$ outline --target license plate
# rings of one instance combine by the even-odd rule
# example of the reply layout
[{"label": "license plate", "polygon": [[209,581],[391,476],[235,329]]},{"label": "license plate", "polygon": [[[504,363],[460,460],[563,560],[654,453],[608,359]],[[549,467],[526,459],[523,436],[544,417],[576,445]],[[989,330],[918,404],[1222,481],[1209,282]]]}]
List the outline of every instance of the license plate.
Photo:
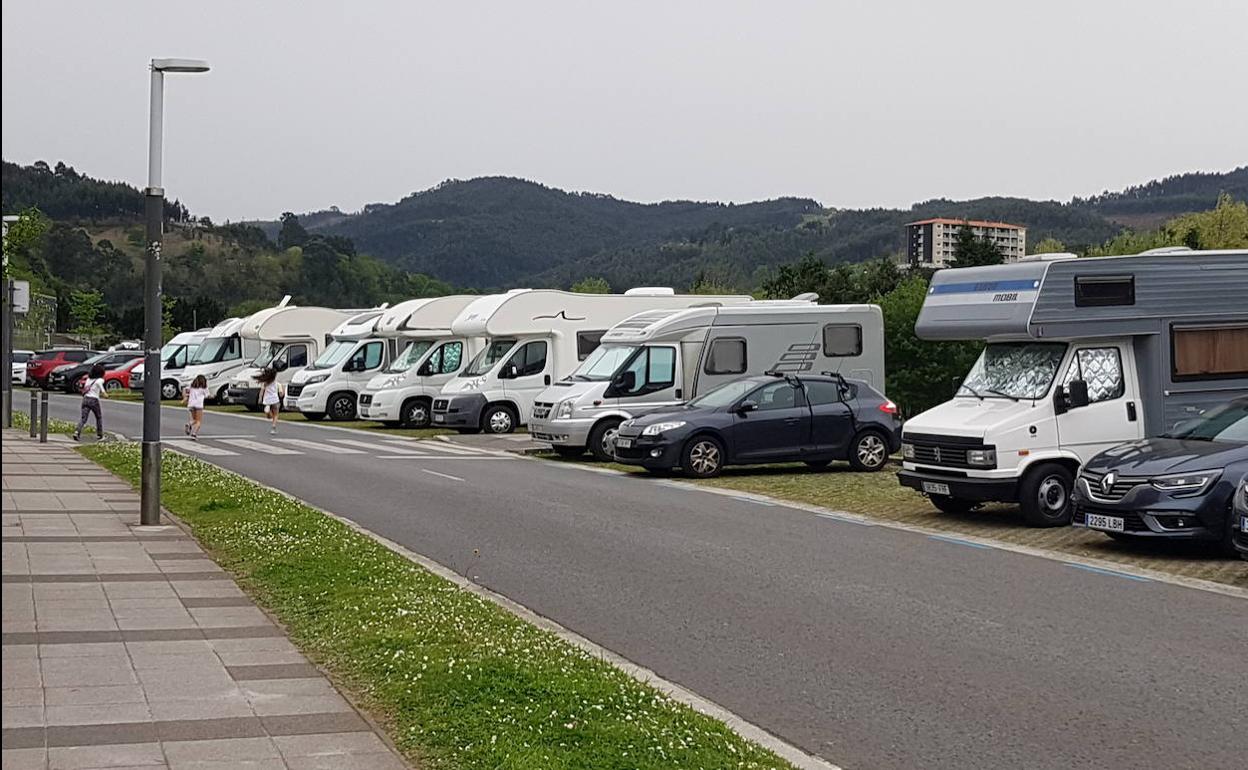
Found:
[{"label": "license plate", "polygon": [[445,415],[435,414],[433,417],[433,421],[437,423],[445,423]]},{"label": "license plate", "polygon": [[614,445],[618,448],[625,448],[623,449],[631,448],[633,444],[633,440],[630,438],[617,438]]},{"label": "license plate", "polygon": [[950,489],[948,484],[931,482],[922,482],[922,489],[923,493],[950,496]]},{"label": "license plate", "polygon": [[1240,528],[1242,532],[1248,533],[1248,515],[1240,518]]},{"label": "license plate", "polygon": [[1124,532],[1125,530],[1123,518],[1094,514],[1086,514],[1085,519],[1085,524],[1089,528],[1106,531],[1119,532]]}]

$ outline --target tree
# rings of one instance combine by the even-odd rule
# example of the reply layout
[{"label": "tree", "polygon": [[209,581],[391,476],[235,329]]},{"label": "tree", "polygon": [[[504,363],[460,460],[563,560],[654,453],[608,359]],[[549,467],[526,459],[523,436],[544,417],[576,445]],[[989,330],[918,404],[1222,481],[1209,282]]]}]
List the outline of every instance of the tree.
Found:
[{"label": "tree", "polygon": [[572,284],[570,289],[572,292],[593,294],[610,294],[610,287],[608,283],[604,278],[598,277],[588,277]]},{"label": "tree", "polygon": [[20,214],[18,220],[10,224],[5,231],[3,242],[3,256],[6,276],[29,279],[35,277],[36,272],[37,250],[51,225],[51,221],[36,208],[29,208]]},{"label": "tree", "polygon": [[812,252],[807,252],[798,262],[781,265],[774,276],[762,282],[761,288],[767,298],[786,299],[808,292],[819,292],[824,288],[828,278],[828,266]]},{"label": "tree", "polygon": [[181,330],[173,323],[173,313],[174,309],[178,303],[177,299],[168,295],[162,295],[161,299],[162,305],[162,343],[167,342]]},{"label": "tree", "polygon": [[69,297],[69,315],[71,324],[70,331],[84,338],[89,346],[96,339],[102,336],[106,330],[99,323],[100,316],[106,310],[102,294],[95,290],[82,291],[78,290],[72,290]]},{"label": "tree", "polygon": [[305,229],[300,223],[297,216],[291,212],[285,212],[280,216],[281,226],[278,237],[278,247],[283,250],[298,246],[302,247],[309,240],[309,235]]},{"label": "tree", "polygon": [[969,225],[963,225],[959,230],[955,244],[954,258],[950,264],[951,267],[965,267],[1002,264],[1004,260],[1004,255],[995,243],[989,238],[976,236]]},{"label": "tree", "polygon": [[1062,253],[1068,250],[1063,242],[1052,237],[1047,237],[1031,245],[1030,253],[1035,254]]}]

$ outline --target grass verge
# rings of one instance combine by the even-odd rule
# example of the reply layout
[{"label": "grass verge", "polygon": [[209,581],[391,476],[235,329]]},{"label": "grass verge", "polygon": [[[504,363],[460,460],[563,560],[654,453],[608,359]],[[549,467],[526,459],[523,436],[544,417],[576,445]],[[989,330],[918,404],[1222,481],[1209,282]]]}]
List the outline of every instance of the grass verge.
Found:
[{"label": "grass verge", "polygon": [[[305,504],[196,459],[169,452],[164,459],[162,495],[165,507],[186,521],[202,544],[256,600],[284,622],[294,642],[323,667],[388,729],[401,750],[424,767],[464,770],[508,768],[788,768],[788,763],[730,731],[726,726],[675,701],[576,647],[509,614],[486,599],[463,590]],[[138,482],[140,455],[136,444],[116,442],[84,447],[82,453],[133,483]]]},{"label": "grass verge", "polygon": [[[895,464],[878,473],[857,473],[838,463],[824,470],[812,470],[800,464],[727,468],[720,477],[691,483],[758,494],[946,532],[990,538],[1012,544],[1151,569],[1179,576],[1210,580],[1248,589],[1248,569],[1243,561],[1217,552],[1211,545],[1185,543],[1145,542],[1136,543],[1115,541],[1099,533],[1073,527],[1039,529],[1025,526],[1015,506],[993,504],[963,515],[939,513],[922,495],[897,483]],[[635,466],[599,462],[594,466],[647,475]],[[553,454],[542,457],[566,463]]]},{"label": "grass verge", "polygon": [[[56,418],[48,417],[48,433],[71,435],[76,431],[76,423]],[[13,415],[13,427],[17,429],[28,430],[30,426],[30,418],[27,412],[14,410]],[[92,419],[84,430],[94,436],[94,423]]]}]

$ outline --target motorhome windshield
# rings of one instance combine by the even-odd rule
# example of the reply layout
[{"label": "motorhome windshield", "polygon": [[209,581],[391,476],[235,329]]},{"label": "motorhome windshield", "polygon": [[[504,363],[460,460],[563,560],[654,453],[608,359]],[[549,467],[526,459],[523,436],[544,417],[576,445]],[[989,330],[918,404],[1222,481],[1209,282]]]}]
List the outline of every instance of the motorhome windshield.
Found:
[{"label": "motorhome windshield", "polygon": [[355,348],[357,343],[353,340],[334,340],[307,369],[327,369],[332,368],[346,359]]},{"label": "motorhome windshield", "polygon": [[758,386],[760,382],[750,379],[731,382],[712,390],[689,402],[689,406],[704,408],[719,408],[731,405]]},{"label": "motorhome windshield", "polygon": [[476,355],[460,375],[462,377],[472,377],[484,375],[508,353],[515,345],[517,341],[513,339],[492,339],[485,348]]},{"label": "motorhome windshield", "polygon": [[1066,343],[1019,342],[1015,343],[988,343],[960,387],[957,395],[980,398],[1038,399],[1044,396],[1053,380],[1066,351]]},{"label": "motorhome windshield", "polygon": [[634,346],[598,346],[569,377],[569,379],[583,381],[609,381],[619,369],[638,348]]},{"label": "motorhome windshield", "polygon": [[432,345],[433,341],[416,340],[410,342],[404,350],[385,371],[389,373],[401,373],[407,371],[420,360]]},{"label": "motorhome windshield", "polygon": [[228,337],[207,338],[195,352],[190,361],[191,365],[210,364],[240,358],[241,354],[241,340],[236,334]]},{"label": "motorhome windshield", "polygon": [[171,343],[167,343],[161,350],[161,359],[165,367],[178,368],[186,367],[188,361],[193,357],[198,349],[199,345],[188,345]]}]

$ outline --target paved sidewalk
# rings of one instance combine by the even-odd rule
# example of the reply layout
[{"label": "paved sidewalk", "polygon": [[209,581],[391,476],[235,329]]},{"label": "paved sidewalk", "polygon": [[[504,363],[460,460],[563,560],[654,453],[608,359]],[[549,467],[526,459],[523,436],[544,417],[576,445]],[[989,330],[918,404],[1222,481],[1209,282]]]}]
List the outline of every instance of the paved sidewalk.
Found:
[{"label": "paved sidewalk", "polygon": [[176,526],[138,527],[138,498],[129,485],[81,457],[62,439],[40,445],[19,431],[4,431],[3,438],[3,770],[118,768],[270,769],[405,768],[405,764],[324,677],[189,536]]}]

